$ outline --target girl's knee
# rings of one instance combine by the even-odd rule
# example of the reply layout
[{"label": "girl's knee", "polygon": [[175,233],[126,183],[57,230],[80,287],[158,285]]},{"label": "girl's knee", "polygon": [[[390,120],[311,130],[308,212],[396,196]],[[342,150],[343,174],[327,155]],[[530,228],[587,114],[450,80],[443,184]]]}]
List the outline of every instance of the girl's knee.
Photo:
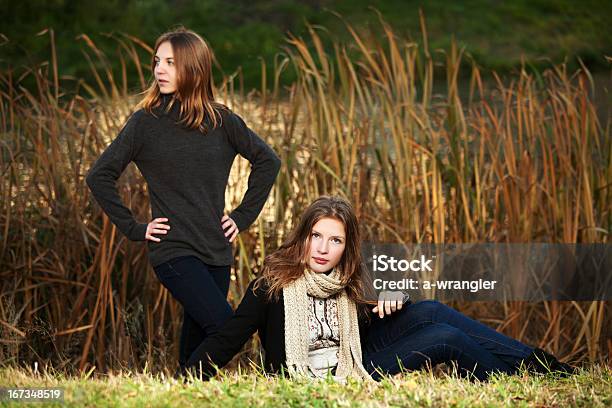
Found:
[{"label": "girl's knee", "polygon": [[443,344],[455,345],[463,342],[465,338],[466,334],[462,331],[456,327],[445,324],[437,324],[437,333],[438,337]]},{"label": "girl's knee", "polygon": [[430,334],[433,338],[434,349],[440,353],[445,355],[440,357],[448,358],[454,355],[457,350],[462,350],[468,347],[469,340],[469,336],[461,330],[453,326],[442,323],[437,323],[432,326],[432,331]]},{"label": "girl's knee", "polygon": [[412,309],[417,313],[423,314],[428,317],[433,321],[435,316],[437,315],[438,311],[446,307],[447,306],[443,304],[436,300],[424,300],[419,302],[412,305]]},{"label": "girl's knee", "polygon": [[439,307],[444,304],[434,299],[427,299],[419,302],[417,303],[419,304],[426,305],[430,307]]}]

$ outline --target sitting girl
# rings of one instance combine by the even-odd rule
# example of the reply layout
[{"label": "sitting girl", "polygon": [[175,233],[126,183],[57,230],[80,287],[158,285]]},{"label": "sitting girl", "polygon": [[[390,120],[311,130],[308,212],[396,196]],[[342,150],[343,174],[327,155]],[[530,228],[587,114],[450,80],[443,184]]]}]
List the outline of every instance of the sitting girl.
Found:
[{"label": "sitting girl", "polygon": [[[459,375],[485,380],[493,371],[515,374],[522,363],[531,371],[546,372],[550,369],[565,374],[572,372],[573,368],[540,349],[530,347],[462,314],[440,302],[429,300],[401,305],[401,301],[380,303],[370,311],[372,288],[368,284],[360,253],[360,236],[357,219],[349,203],[338,197],[320,197],[307,208],[297,226],[277,251],[265,258],[262,275],[251,282],[233,317],[215,334],[206,338],[189,358],[186,369],[194,369],[196,375],[207,377],[214,375],[217,367],[225,366],[257,330],[265,353],[264,369],[269,373],[287,372],[291,375],[325,378],[330,373],[335,380],[343,382],[349,376],[357,379],[380,380],[382,375],[399,373],[403,368],[412,370],[456,360]],[[381,318],[374,318],[372,311],[379,314]]]}]

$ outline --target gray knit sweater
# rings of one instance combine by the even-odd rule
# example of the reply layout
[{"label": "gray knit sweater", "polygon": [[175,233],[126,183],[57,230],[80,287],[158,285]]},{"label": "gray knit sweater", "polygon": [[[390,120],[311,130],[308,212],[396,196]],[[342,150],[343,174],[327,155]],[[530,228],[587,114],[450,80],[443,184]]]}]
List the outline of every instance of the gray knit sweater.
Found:
[{"label": "gray knit sweater", "polygon": [[161,106],[151,115],[141,109],[131,115],[118,135],[95,162],[87,174],[86,181],[95,199],[118,229],[132,241],[144,241],[148,220],[137,221],[130,210],[122,202],[116,188],[116,181],[130,162],[134,162],[146,180],[151,204],[152,218],[166,217],[171,228],[167,234],[155,234],[161,242],[147,241],[150,264],[156,266],[177,256],[192,255],[211,265],[228,265],[232,263],[232,247],[220,225],[224,211],[225,191],[231,167],[236,155],[240,154],[250,162],[252,166],[248,181],[248,188],[240,205],[229,214],[241,231],[247,229],[258,216],[268,196],[280,168],[280,160],[273,150],[232,111],[223,111],[221,125],[205,133],[195,130],[187,129],[178,125],[180,103],[176,101],[169,113],[165,114],[163,110],[170,100],[170,95],[165,95]]}]

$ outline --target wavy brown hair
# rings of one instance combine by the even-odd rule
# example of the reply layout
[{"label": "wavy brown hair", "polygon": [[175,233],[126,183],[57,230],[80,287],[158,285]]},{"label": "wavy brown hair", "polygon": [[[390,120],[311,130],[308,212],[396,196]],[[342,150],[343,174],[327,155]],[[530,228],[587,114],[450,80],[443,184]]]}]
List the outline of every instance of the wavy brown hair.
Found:
[{"label": "wavy brown hair", "polygon": [[[176,70],[177,87],[172,99],[167,107],[168,112],[176,100],[180,101],[180,124],[192,129],[198,129],[205,133],[208,129],[206,119],[210,120],[213,129],[221,124],[221,110],[228,110],[228,107],[214,100],[212,66],[214,55],[211,49],[203,38],[194,32],[183,27],[162,34],[156,41],[151,61],[151,73],[155,68],[155,56],[160,45],[167,41],[171,44]],[[153,108],[161,106],[162,102],[159,87],[154,77],[145,93],[137,108],[141,108],[153,115]]]},{"label": "wavy brown hair", "polygon": [[278,299],[284,287],[302,276],[307,265],[307,259],[313,226],[323,218],[334,218],[343,223],[345,229],[346,241],[344,252],[337,266],[341,272],[341,280],[349,297],[361,307],[357,308],[367,316],[365,306],[377,303],[371,300],[375,295],[369,278],[369,274],[362,261],[360,246],[361,240],[358,222],[352,207],[348,201],[336,196],[321,196],[314,201],[304,212],[296,226],[277,250],[265,258],[261,275],[254,284],[254,290],[264,283],[267,288],[266,292],[268,299]]}]

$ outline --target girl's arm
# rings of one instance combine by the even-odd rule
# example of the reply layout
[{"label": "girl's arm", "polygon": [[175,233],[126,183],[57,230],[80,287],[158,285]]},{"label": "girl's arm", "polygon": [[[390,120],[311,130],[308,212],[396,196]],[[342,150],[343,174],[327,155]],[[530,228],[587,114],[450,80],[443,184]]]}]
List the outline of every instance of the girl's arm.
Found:
[{"label": "girl's arm", "polygon": [[255,279],[249,285],[244,296],[234,314],[216,333],[208,336],[191,355],[186,365],[187,369],[193,368],[197,370],[201,369],[201,375],[207,379],[215,374],[215,367],[222,368],[232,359],[261,325],[267,306],[264,296],[265,290],[260,288],[254,294],[253,287]]},{"label": "girl's arm", "polygon": [[232,112],[228,116],[227,132],[229,140],[237,152],[251,163],[252,167],[248,180],[248,188],[240,205],[228,215],[235,221],[239,231],[247,229],[255,220],[261,211],[273,185],[280,168],[281,162],[277,155],[256,133],[252,131],[238,115]]},{"label": "girl's arm", "polygon": [[147,224],[138,223],[135,219],[132,212],[122,202],[116,187],[116,182],[126,167],[134,158],[139,148],[136,136],[138,125],[142,112],[137,110],[128,120],[118,135],[100,156],[89,171],[86,177],[86,182],[97,202],[117,228],[132,241],[144,241]]}]

